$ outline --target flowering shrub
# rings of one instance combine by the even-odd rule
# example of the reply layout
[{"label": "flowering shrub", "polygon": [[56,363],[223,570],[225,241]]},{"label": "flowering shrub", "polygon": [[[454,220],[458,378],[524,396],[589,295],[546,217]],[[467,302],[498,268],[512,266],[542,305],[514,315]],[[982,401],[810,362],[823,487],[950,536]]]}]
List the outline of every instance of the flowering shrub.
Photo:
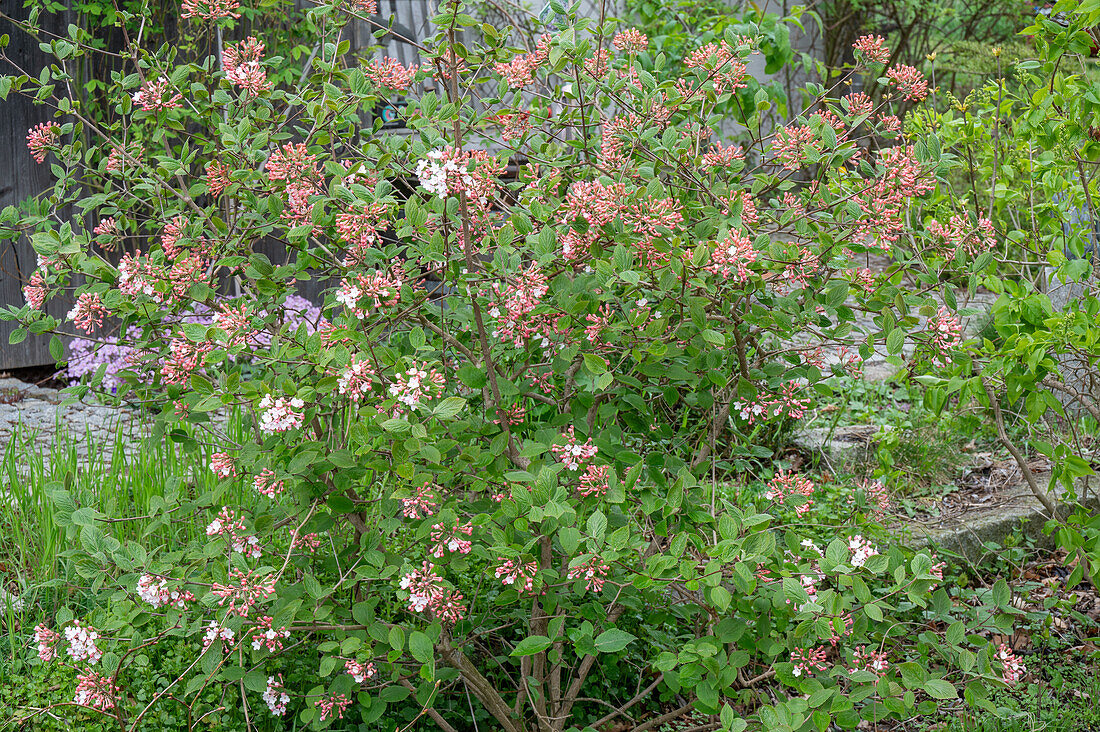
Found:
[{"label": "flowering shrub", "polygon": [[[989,681],[1024,673],[970,636],[930,557],[879,546],[854,529],[820,547],[811,538],[812,481],[790,473],[777,476],[767,505],[743,504],[714,481],[764,456],[753,431],[801,413],[832,370],[823,353],[844,346],[866,357],[882,340],[893,353],[907,336],[942,349],[946,331],[907,334],[932,298],[856,267],[861,254],[900,246],[910,204],[934,186],[935,166],[897,136],[888,104],[868,109],[862,98],[820,99],[817,112],[741,149],[714,143],[707,112],[742,88],[756,37],[728,35],[689,54],[682,74],[660,80],[635,62],[648,40],[639,32],[577,18],[518,54],[487,24],[477,44],[456,37],[477,24],[458,4],[447,3],[415,69],[348,63],[331,34],[298,86],[270,83],[283,59],[265,57],[258,36],[228,46],[222,57],[183,64],[161,50],[115,81],[117,126],[103,128],[72,110],[30,148],[59,161],[54,204],[73,203],[109,228],[5,215],[13,230],[27,230],[41,258],[24,307],[5,312],[26,333],[68,333],[66,324],[39,309],[46,298],[75,294],[76,324],[97,331],[107,316],[123,324],[116,337],[84,350],[126,349],[109,382],[103,362],[72,393],[115,386],[119,398],[139,400],[183,446],[207,452],[218,487],[162,505],[153,519],[203,530],[179,551],[119,543],[104,530],[96,510],[57,492],[56,519],[80,538],[86,574],[105,601],[86,619],[64,610],[36,635],[41,662],[82,665],[74,701],[136,729],[155,704],[183,704],[195,721],[209,710],[202,691],[217,684],[236,697],[246,725],[263,712],[321,729],[346,716],[371,725],[392,705],[409,705],[449,730],[478,713],[502,730],[559,730],[614,721],[664,692],[687,700],[662,715],[715,714],[725,729],[819,729],[934,710],[965,687],[967,701],[982,703]],[[175,682],[141,703],[125,694],[139,650],[181,637],[193,646],[196,659]],[[646,658],[634,699],[597,707],[599,671],[632,650]],[[364,112],[402,89],[409,136],[366,135]],[[198,34],[233,28],[238,2],[185,3]],[[286,318],[298,279],[333,283],[315,318]],[[312,19],[332,34],[364,4],[320,3]],[[919,99],[920,80],[908,71],[884,78],[895,98]],[[283,672],[295,652],[314,664],[314,684],[292,685]],[[255,250],[264,235],[282,239],[290,255],[279,264]],[[853,333],[856,309],[877,312],[875,332]],[[211,414],[240,411],[247,429],[230,433]],[[101,236],[127,237],[118,262],[105,255]],[[97,165],[83,133],[123,162]],[[74,185],[84,175],[102,181],[101,193]],[[660,622],[676,628],[668,640],[647,631]],[[61,94],[44,74],[42,95]],[[242,294],[218,295],[227,280]]]}]

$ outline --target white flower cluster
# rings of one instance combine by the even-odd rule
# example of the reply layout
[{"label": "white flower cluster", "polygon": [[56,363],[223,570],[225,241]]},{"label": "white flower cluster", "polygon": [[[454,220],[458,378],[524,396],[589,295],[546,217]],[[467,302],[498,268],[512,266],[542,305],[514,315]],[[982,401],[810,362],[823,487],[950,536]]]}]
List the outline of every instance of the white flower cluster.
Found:
[{"label": "white flower cluster", "polygon": [[243,536],[233,535],[231,545],[232,550],[250,558],[257,559],[262,556],[262,551],[259,540],[255,535],[249,535]]},{"label": "white flower cluster", "polygon": [[287,705],[290,699],[281,685],[275,681],[274,676],[269,676],[266,689],[263,694],[263,699],[273,715],[280,716],[284,715],[287,709]]},{"label": "white flower cluster", "polygon": [[99,638],[98,633],[93,629],[82,625],[77,621],[65,629],[65,637],[69,644],[68,653],[75,661],[87,660],[89,664],[96,664],[102,655],[102,651],[95,646],[95,641]]},{"label": "white flower cluster", "polygon": [[302,426],[305,414],[301,411],[304,407],[304,401],[296,397],[289,399],[282,397],[274,398],[270,395],[265,395],[257,407],[264,412],[260,415],[260,430],[269,433],[283,432]]},{"label": "white flower cluster", "polygon": [[427,158],[418,162],[415,171],[423,187],[431,193],[444,200],[448,195],[449,190],[448,179],[451,174],[459,176],[467,187],[473,187],[475,181],[468,171],[462,168],[452,160],[444,160],[445,154],[442,150],[434,150],[427,153]]},{"label": "white flower cluster", "polygon": [[169,599],[166,580],[147,574],[143,574],[137,583],[136,592],[141,599],[151,605],[154,609],[168,603]]},{"label": "white flower cluster", "polygon": [[868,558],[880,554],[868,540],[864,539],[861,535],[856,535],[849,540],[849,548],[852,554],[851,563],[853,567],[862,567]]},{"label": "white flower cluster", "polygon": [[217,622],[211,620],[204,635],[203,647],[204,651],[213,643],[220,640],[222,641],[231,642],[234,636],[234,631],[226,627],[221,626]]},{"label": "white flower cluster", "polygon": [[137,584],[136,589],[139,598],[151,605],[154,609],[170,605],[174,605],[180,608],[184,608],[188,602],[194,599],[190,592],[177,589],[169,590],[166,579],[143,573]]}]

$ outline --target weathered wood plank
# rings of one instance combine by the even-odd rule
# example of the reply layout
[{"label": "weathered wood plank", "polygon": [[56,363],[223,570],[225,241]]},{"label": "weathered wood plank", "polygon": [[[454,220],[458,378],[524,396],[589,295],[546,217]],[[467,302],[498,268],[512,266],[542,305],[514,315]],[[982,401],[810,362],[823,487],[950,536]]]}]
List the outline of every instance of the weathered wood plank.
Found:
[{"label": "weathered wood plank", "polygon": [[[52,154],[42,166],[33,160],[26,145],[27,130],[51,118],[49,107],[36,105],[24,96],[12,93],[0,105],[0,208],[20,203],[39,194],[51,185],[50,162],[54,160]],[[37,267],[37,257],[26,238],[14,242],[0,241],[0,307],[25,304],[21,287]],[[48,350],[48,338],[29,338],[16,345],[8,344],[13,322],[0,322],[0,370],[53,363]],[[5,52],[12,62],[33,76],[50,60],[38,47],[38,43],[8,21],[0,19],[0,33],[9,35],[10,43]],[[66,20],[63,14],[43,14],[42,21],[48,31],[64,34]],[[28,11],[21,2],[3,2],[6,13],[17,20],[26,19]],[[54,302],[49,310],[56,315],[63,315],[66,309],[64,302]],[[0,59],[0,74],[20,73]]]}]

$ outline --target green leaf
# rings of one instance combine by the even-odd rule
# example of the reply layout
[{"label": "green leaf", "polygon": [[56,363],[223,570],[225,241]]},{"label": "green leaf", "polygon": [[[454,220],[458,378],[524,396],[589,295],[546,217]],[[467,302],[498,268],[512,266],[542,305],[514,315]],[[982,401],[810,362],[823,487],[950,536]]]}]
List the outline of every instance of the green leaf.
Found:
[{"label": "green leaf", "polygon": [[608,371],[608,362],[602,357],[596,354],[586,353],[583,356],[585,368],[594,375],[602,374]]},{"label": "green leaf", "polygon": [[422,663],[427,663],[434,658],[434,645],[429,637],[424,633],[420,631],[413,631],[409,637],[409,649],[412,656],[418,661]]},{"label": "green leaf", "polygon": [[487,375],[484,369],[480,369],[470,364],[467,364],[458,370],[457,375],[460,381],[465,385],[473,389],[480,389],[487,383]]},{"label": "green leaf", "polygon": [[544,636],[531,636],[518,643],[510,655],[514,657],[532,655],[543,651],[550,647],[552,641],[548,638]]},{"label": "green leaf", "polygon": [[462,411],[466,404],[465,399],[456,396],[452,396],[445,399],[436,406],[433,410],[433,414],[437,417],[444,419],[450,419],[455,417]]},{"label": "green leaf", "polygon": [[612,653],[620,651],[623,649],[637,637],[625,631],[616,628],[612,628],[602,633],[595,639],[594,643],[598,652],[605,653]]},{"label": "green leaf", "polygon": [[395,650],[400,651],[404,649],[405,639],[405,634],[403,629],[399,626],[391,626],[388,636],[388,641],[391,647]]},{"label": "green leaf", "polygon": [[607,526],[607,520],[602,511],[598,510],[590,516],[587,523],[587,531],[590,536],[598,540],[602,539]]},{"label": "green leaf", "polygon": [[890,355],[895,355],[901,351],[904,344],[905,336],[905,331],[901,328],[894,328],[888,335],[886,341],[887,350]]},{"label": "green leaf", "polygon": [[930,679],[924,683],[924,690],[931,696],[936,699],[943,700],[952,700],[958,697],[957,691],[951,683],[943,679]]}]

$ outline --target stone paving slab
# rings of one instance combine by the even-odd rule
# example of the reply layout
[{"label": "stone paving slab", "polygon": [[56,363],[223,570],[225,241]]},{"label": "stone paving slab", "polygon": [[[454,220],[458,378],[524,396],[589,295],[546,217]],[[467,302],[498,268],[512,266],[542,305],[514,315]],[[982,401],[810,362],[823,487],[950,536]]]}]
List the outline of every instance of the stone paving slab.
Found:
[{"label": "stone paving slab", "polygon": [[[940,547],[976,563],[988,552],[983,543],[990,542],[1003,545],[1007,537],[1021,534],[1033,540],[1037,546],[1050,549],[1055,547],[1055,536],[1044,533],[1043,528],[1049,518],[1044,507],[1021,478],[1020,482],[997,494],[995,502],[990,506],[965,512],[943,519],[924,522],[908,522],[899,527],[899,532],[909,538],[911,546]],[[1077,484],[1077,500],[1086,507],[1095,510],[1100,507],[1100,479],[1090,478],[1081,480]],[[1064,518],[1072,513],[1073,505],[1060,499],[1068,498],[1060,485],[1055,493],[1057,518]],[[1036,474],[1035,478],[1040,488],[1047,489],[1051,474]]]}]

